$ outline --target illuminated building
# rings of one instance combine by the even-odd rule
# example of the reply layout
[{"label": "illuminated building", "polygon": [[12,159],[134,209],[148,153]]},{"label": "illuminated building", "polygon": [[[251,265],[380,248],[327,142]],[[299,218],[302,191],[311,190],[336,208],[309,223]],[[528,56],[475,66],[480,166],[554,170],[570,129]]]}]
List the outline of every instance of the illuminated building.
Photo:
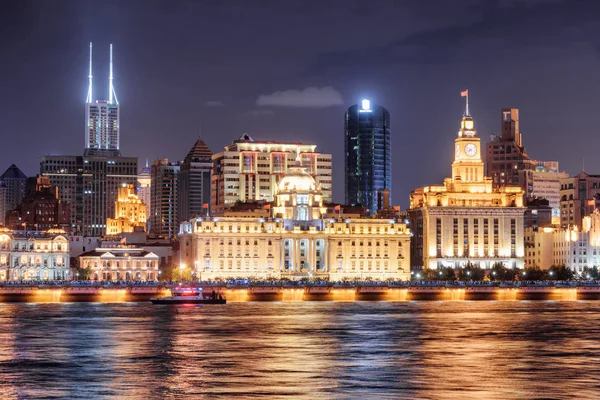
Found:
[{"label": "illuminated building", "polygon": [[106,229],[106,221],[109,216],[114,215],[114,207],[118,190],[123,184],[135,185],[137,181],[138,165],[137,157],[120,157],[119,106],[112,82],[112,44],[108,90],[109,100],[93,102],[92,92],[91,49],[90,45],[90,69],[88,94],[86,100],[86,127],[84,156],[62,156],[50,155],[42,156],[40,160],[40,174],[49,177],[51,184],[58,187],[59,200],[70,208],[70,221],[72,233],[87,236],[104,236]]},{"label": "illuminated building", "polygon": [[48,177],[42,176],[32,178],[28,178],[26,194],[21,203],[17,208],[10,212],[11,216],[5,225],[11,229],[20,230],[34,229],[37,231],[45,231],[49,229],[58,227],[62,228],[68,226],[68,218],[69,214],[68,207],[58,199],[58,190],[56,186],[51,185]]},{"label": "illuminated building", "polygon": [[390,114],[386,109],[367,100],[363,100],[360,105],[356,104],[347,109],[345,116],[345,200],[346,204],[361,204],[367,209],[369,214],[376,214],[383,195],[383,190],[388,189],[390,197],[392,188],[391,157],[391,139]]},{"label": "illuminated building", "polygon": [[325,202],[330,202],[332,192],[331,155],[316,152],[316,145],[265,141],[255,141],[250,135],[245,134],[230,145],[225,146],[225,151],[213,155],[212,185],[211,194],[211,213],[218,214],[231,207],[239,201],[243,202],[254,201],[273,201],[279,180],[285,175],[294,164],[296,155],[299,151],[303,163],[310,174],[320,186]]},{"label": "illuminated building", "polygon": [[551,220],[544,226],[553,225],[560,225],[560,200],[561,180],[568,178],[568,173],[558,171],[558,162],[538,162],[536,169],[533,173],[527,202],[528,212],[536,210],[535,205],[535,199],[546,199],[551,210]]},{"label": "illuminated building", "polygon": [[192,268],[199,279],[244,278],[287,278],[291,279],[316,278],[334,280],[354,279],[405,280],[410,277],[410,233],[405,224],[395,219],[357,218],[342,218],[338,212],[330,216],[325,215],[327,209],[323,204],[324,196],[319,184],[301,163],[299,156],[295,165],[278,183],[274,202],[272,206],[268,204],[259,211],[246,210],[239,213],[230,212],[223,216],[198,217],[182,224],[180,230],[180,248],[182,268]]},{"label": "illuminated building", "polygon": [[110,46],[109,77],[108,100],[94,101],[93,96],[92,69],[92,43],[90,43],[89,78],[89,83],[88,94],[86,100],[86,135],[84,156],[120,156],[119,141],[120,141],[119,122],[119,105],[113,84],[112,44]]},{"label": "illuminated building", "polygon": [[154,253],[143,248],[122,246],[107,248],[100,247],[84,253],[79,256],[79,267],[90,271],[90,279],[96,281],[153,281],[158,280],[159,270],[159,256]]},{"label": "illuminated building", "polygon": [[560,190],[560,209],[561,225],[563,228],[571,226],[576,226],[581,230],[582,222],[584,217],[591,214],[596,208],[600,208],[600,175],[591,175],[581,171],[579,174],[573,177],[564,178],[560,180],[561,187]]},{"label": "illuminated building", "polygon": [[40,174],[49,177],[51,184],[58,187],[59,200],[63,203],[68,205],[70,210],[70,225],[73,233],[88,236],[104,236],[106,229],[106,219],[115,212],[114,206],[117,199],[118,190],[123,184],[130,185],[135,185],[137,181],[137,157],[110,157],[96,156],[92,157],[70,156],[42,156],[40,160]]},{"label": "illuminated building", "polygon": [[537,230],[530,229],[526,230],[526,266],[531,267],[538,266],[543,269],[547,269],[553,266],[565,266],[577,273],[583,272],[586,267],[600,267],[600,212],[597,208],[590,215],[583,217],[581,229],[576,226],[569,226],[565,228],[541,228]]},{"label": "illuminated building", "polygon": [[115,205],[115,209],[114,218],[108,218],[106,225],[106,235],[110,236],[125,233],[134,232],[135,228],[140,228],[144,231],[146,224],[146,207],[142,200],[135,194],[135,190],[133,185],[124,185],[118,188],[118,196]]},{"label": "illuminated building", "polygon": [[16,165],[12,164],[0,177],[0,226],[5,224],[6,213],[17,208],[25,195],[26,183],[27,178],[21,170]]},{"label": "illuminated building", "polygon": [[175,238],[179,226],[177,204],[178,206],[178,176],[180,169],[179,163],[175,162],[171,163],[165,158],[154,162],[151,168],[151,215],[150,219],[151,233],[155,236],[163,238]]},{"label": "illuminated building", "polygon": [[178,177],[178,222],[189,220],[190,218],[206,213],[211,200],[211,182],[212,152],[202,139],[198,139],[194,145],[190,150],[184,160],[180,165],[180,169]]},{"label": "illuminated building", "polygon": [[524,247],[523,240],[523,225],[524,213],[522,188],[514,186],[505,186],[495,189],[491,178],[484,176],[484,164],[481,158],[480,147],[480,140],[475,129],[473,119],[469,113],[467,97],[467,106],[455,143],[455,157],[452,166],[452,177],[445,180],[443,184],[428,186],[416,189],[411,192],[409,213],[413,235],[411,254],[412,265],[416,270],[422,267],[433,269],[446,267],[459,268],[469,263],[488,269],[496,263],[501,263],[508,267],[523,268]]},{"label": "illuminated building", "polygon": [[59,229],[50,229],[46,231],[13,231],[7,228],[0,228],[0,281],[43,280],[62,280],[69,279],[69,243],[63,230]]},{"label": "illuminated building", "polygon": [[138,171],[137,182],[137,193],[138,197],[142,200],[146,207],[147,225],[146,232],[149,232],[149,227],[148,227],[151,214],[151,180],[152,182],[151,174],[151,170],[148,166],[148,162],[146,159],[146,167],[142,168]]}]

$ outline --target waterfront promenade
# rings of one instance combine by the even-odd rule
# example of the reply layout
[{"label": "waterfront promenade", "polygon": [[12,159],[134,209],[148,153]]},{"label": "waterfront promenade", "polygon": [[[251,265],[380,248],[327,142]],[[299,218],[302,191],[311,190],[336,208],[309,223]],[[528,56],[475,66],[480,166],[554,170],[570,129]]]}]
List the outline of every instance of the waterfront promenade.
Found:
[{"label": "waterfront promenade", "polygon": [[214,291],[223,295],[231,302],[264,301],[353,301],[482,300],[600,300],[600,281],[536,281],[506,282],[322,282],[296,282],[292,281],[258,282],[240,280],[217,282],[103,282],[80,281],[60,282],[7,282],[0,285],[0,302],[112,302],[147,301],[152,297],[166,296],[171,294],[171,289],[178,287],[200,287],[209,292]]}]

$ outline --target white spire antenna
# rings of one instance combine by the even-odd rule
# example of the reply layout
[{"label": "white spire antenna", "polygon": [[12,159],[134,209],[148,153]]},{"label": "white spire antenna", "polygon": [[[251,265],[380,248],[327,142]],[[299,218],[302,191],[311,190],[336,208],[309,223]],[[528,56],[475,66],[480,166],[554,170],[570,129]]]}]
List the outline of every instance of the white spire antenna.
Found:
[{"label": "white spire antenna", "polygon": [[92,75],[92,42],[90,42],[89,63],[89,83],[88,92],[86,100],[86,103],[92,103],[93,99],[92,96],[92,80],[93,76]]},{"label": "white spire antenna", "polygon": [[109,77],[109,104],[113,104],[113,102],[117,104],[118,104],[118,100],[114,89],[113,82],[113,71],[112,50],[112,44],[110,44],[110,48]]}]

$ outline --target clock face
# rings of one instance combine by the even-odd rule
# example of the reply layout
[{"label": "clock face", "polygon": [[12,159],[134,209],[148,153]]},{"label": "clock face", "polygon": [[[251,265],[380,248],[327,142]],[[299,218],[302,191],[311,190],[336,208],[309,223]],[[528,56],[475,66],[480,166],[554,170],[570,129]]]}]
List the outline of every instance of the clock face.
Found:
[{"label": "clock face", "polygon": [[460,147],[457,143],[455,149],[455,151],[456,157],[458,158],[460,154]]},{"label": "clock face", "polygon": [[470,157],[472,157],[476,155],[477,151],[477,147],[473,144],[467,144],[464,150],[466,155]]}]

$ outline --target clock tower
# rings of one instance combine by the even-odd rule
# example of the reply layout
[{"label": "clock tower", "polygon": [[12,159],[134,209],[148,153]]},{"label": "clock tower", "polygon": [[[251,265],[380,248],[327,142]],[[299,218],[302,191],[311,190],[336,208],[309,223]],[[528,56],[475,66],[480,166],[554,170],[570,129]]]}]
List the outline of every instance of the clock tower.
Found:
[{"label": "clock tower", "polygon": [[458,132],[458,136],[455,140],[455,158],[452,167],[452,181],[455,182],[458,178],[463,182],[480,182],[484,181],[484,164],[481,157],[481,145],[480,140],[474,127],[474,121],[469,112],[468,103],[468,95],[467,93],[466,108],[465,113],[462,118],[460,128]]}]

